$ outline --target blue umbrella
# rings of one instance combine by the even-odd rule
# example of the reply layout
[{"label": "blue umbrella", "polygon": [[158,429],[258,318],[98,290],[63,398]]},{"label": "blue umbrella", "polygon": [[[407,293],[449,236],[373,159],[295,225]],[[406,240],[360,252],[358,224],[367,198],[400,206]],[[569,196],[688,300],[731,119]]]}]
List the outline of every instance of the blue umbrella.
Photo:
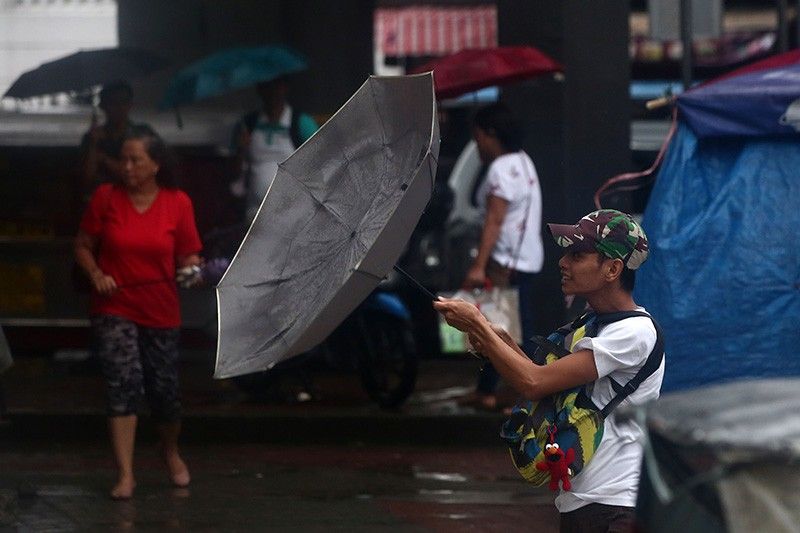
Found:
[{"label": "blue umbrella", "polygon": [[214,53],[182,69],[171,81],[160,103],[162,109],[190,103],[271,80],[307,69],[306,60],[301,54],[285,46],[263,46],[259,47],[240,47],[227,49]]},{"label": "blue umbrella", "polygon": [[677,103],[681,117],[700,138],[716,137],[767,136],[796,136],[800,128],[800,50],[793,50],[744,67],[727,75],[686,92],[677,97]]}]

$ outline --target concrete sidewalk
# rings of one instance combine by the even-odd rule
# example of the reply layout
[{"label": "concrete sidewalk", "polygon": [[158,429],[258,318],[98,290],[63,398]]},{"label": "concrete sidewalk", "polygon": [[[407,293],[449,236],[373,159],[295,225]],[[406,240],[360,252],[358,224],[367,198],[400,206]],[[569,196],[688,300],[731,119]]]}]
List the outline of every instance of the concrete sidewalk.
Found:
[{"label": "concrete sidewalk", "polygon": [[[299,381],[291,375],[280,380],[275,386],[278,391],[257,402],[245,394],[230,380],[213,380],[213,353],[192,351],[183,354],[181,365],[182,394],[184,409],[184,431],[182,439],[187,441],[294,442],[380,443],[384,444],[502,446],[498,436],[502,415],[460,406],[457,400],[472,390],[479,368],[477,361],[465,356],[421,361],[415,392],[398,411],[383,411],[367,397],[354,370],[338,369],[312,362],[306,366],[315,398],[304,402],[294,400]],[[56,437],[60,440],[93,439],[105,434],[103,382],[95,362],[60,362],[50,357],[23,357],[2,378],[7,407],[6,421],[1,431],[11,438],[24,440]],[[142,428],[147,433],[149,424],[143,422]]]}]

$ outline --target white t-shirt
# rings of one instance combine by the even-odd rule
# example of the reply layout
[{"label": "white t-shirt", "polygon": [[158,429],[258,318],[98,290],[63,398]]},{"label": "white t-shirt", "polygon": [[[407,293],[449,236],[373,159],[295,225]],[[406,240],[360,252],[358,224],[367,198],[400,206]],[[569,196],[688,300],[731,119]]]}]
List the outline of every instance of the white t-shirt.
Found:
[{"label": "white t-shirt", "polygon": [[491,163],[486,178],[479,188],[476,200],[480,209],[485,213],[488,197],[492,195],[510,202],[496,244],[492,251],[492,258],[500,264],[524,272],[539,272],[542,268],[544,257],[541,233],[542,204],[540,184],[533,160],[523,151],[501,155]]},{"label": "white t-shirt", "polygon": [[[246,212],[249,219],[253,218],[277,173],[278,165],[290,156],[295,150],[290,131],[292,119],[292,109],[290,105],[285,105],[278,124],[270,124],[266,115],[261,111],[251,135],[251,139],[246,155],[246,162],[249,167],[249,179],[246,170],[240,178],[232,184],[232,191],[234,195],[241,196],[246,194]],[[245,190],[245,185],[249,181],[249,190]]]},{"label": "white t-shirt", "polygon": [[[635,507],[643,452],[641,441],[643,437],[643,429],[633,421],[617,423],[615,409],[605,421],[603,438],[594,456],[580,473],[572,479],[572,491],[561,491],[554,502],[560,513],[569,512],[592,503],[620,506]],[[646,317],[633,317],[603,326],[595,337],[580,339],[573,348],[572,352],[584,349],[592,349],[599,378],[591,385],[590,398],[601,409],[615,396],[609,378],[623,385],[632,379],[644,363],[655,345],[657,336],[652,321]],[[650,376],[620,405],[641,404],[658,399],[663,377],[665,365],[663,360],[658,370]]]}]

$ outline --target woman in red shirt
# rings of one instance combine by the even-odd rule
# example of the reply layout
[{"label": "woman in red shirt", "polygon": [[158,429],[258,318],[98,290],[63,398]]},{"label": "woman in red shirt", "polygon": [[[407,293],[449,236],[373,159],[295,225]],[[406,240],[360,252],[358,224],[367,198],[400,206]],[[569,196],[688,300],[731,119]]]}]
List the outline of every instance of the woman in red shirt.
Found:
[{"label": "woman in red shirt", "polygon": [[94,193],[83,216],[75,243],[76,261],[91,280],[92,289],[90,312],[95,344],[107,384],[109,431],[119,477],[110,494],[114,499],[126,499],[132,496],[136,484],[132,469],[135,436],[138,413],[145,397],[158,424],[163,455],[173,484],[184,487],[189,484],[190,474],[179,453],[177,442],[180,429],[180,404],[178,388],[177,366],[180,313],[175,276],[176,269],[199,264],[201,244],[195,224],[191,199],[171,183],[166,147],[161,139],[149,128],[134,128],[123,143],[120,158],[124,171],[122,183],[101,185]]}]

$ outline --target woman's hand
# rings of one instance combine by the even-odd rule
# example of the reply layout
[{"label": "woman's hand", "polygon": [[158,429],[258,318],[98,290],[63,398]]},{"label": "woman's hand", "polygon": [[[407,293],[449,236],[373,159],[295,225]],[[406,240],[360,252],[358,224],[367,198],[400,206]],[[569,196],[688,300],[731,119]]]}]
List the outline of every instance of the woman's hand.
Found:
[{"label": "woman's hand", "polygon": [[204,281],[201,267],[197,265],[192,265],[177,269],[176,274],[176,281],[181,288],[192,288],[201,286]]},{"label": "woman's hand", "polygon": [[488,323],[486,319],[475,305],[461,300],[443,298],[433,303],[434,308],[441,313],[448,324],[463,332],[469,333],[475,330],[483,323]]},{"label": "woman's hand", "polygon": [[109,296],[116,292],[118,288],[114,278],[98,269],[91,275],[91,280],[94,290],[99,294],[103,296]]},{"label": "woman's hand", "polygon": [[203,259],[197,254],[191,254],[187,256],[177,257],[176,281],[181,288],[191,288],[201,286],[204,282],[202,271],[204,263]]}]

